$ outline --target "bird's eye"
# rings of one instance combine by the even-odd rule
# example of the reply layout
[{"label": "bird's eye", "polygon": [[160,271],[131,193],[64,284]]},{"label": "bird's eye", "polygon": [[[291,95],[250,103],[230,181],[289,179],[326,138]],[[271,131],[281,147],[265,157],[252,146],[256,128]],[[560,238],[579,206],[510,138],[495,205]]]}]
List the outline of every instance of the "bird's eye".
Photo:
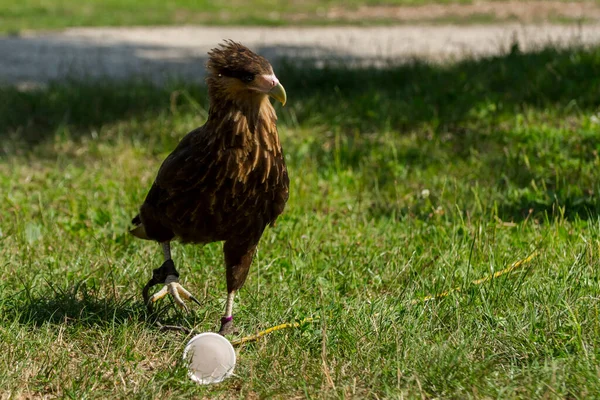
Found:
[{"label": "bird's eye", "polygon": [[250,74],[246,74],[240,77],[240,79],[245,83],[249,83],[253,81],[254,79],[254,75]]}]

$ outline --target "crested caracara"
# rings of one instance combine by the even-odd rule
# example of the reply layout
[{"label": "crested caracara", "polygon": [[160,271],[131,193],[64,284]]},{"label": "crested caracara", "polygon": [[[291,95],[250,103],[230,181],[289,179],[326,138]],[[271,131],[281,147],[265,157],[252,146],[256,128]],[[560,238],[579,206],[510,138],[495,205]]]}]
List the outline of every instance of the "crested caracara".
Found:
[{"label": "crested caracara", "polygon": [[[144,301],[151,310],[153,303],[168,294],[172,295],[176,303],[187,310],[183,299],[190,299],[199,304],[198,300],[178,283],[179,276],[170,254],[170,242],[176,239],[184,243],[203,244],[218,241],[224,241],[223,248],[228,292],[225,313],[221,321],[220,333],[225,334],[233,331],[232,312],[235,292],[241,288],[247,276],[257,245],[266,226],[272,224],[283,211],[288,197],[289,180],[276,125],[277,117],[269,96],[285,104],[287,95],[268,61],[239,43],[227,41],[209,52],[207,84],[210,104],[208,119],[204,125],[188,133],[162,164],[138,215],[133,218],[134,228],[130,231],[135,237],[160,242],[164,255],[164,263],[153,274],[143,291]],[[149,298],[148,291],[155,284],[164,284],[163,288]]]}]

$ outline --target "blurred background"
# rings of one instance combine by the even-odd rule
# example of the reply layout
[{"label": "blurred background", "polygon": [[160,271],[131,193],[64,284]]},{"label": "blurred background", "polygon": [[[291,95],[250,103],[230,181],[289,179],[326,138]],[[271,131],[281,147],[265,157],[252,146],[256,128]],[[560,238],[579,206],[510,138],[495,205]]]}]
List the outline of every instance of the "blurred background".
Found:
[{"label": "blurred background", "polygon": [[525,50],[549,44],[564,45],[596,43],[599,39],[600,2],[592,1],[434,1],[430,0],[345,2],[329,1],[241,1],[237,2],[173,1],[114,1],[27,0],[19,2],[0,1],[0,32],[5,35],[0,44],[0,83],[25,84],[76,76],[147,77],[156,80],[177,77],[201,82],[206,52],[223,38],[234,38],[259,51],[274,62],[286,57],[294,62],[336,60],[348,65],[377,65],[416,58],[427,60],[444,60],[502,53],[515,43]]}]

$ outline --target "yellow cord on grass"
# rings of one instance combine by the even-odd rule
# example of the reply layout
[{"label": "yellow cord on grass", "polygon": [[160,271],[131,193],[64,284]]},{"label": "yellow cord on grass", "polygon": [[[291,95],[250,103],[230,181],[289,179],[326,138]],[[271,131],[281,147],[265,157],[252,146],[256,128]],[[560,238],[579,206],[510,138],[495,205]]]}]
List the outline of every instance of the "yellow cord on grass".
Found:
[{"label": "yellow cord on grass", "polygon": [[[516,261],[508,267],[502,270],[496,272],[483,278],[472,281],[471,283],[475,285],[480,285],[491,280],[514,271],[515,270],[521,267],[529,262],[537,255],[537,251],[534,251],[533,253],[524,259]],[[430,295],[425,297],[421,299],[416,299],[411,302],[412,305],[419,303],[441,298],[445,297],[454,292],[461,291],[461,287],[456,287],[443,292],[436,295]]]},{"label": "yellow cord on grass", "polygon": [[232,346],[236,346],[241,345],[248,342],[255,341],[266,335],[276,331],[288,328],[297,328],[307,323],[311,322],[315,322],[319,320],[319,316],[315,318],[306,318],[299,322],[291,323],[286,323],[275,326],[260,332],[256,334],[231,341]]},{"label": "yellow cord on grass", "polygon": [[[288,328],[297,328],[307,323],[316,322],[319,320],[319,316],[314,318],[306,318],[299,322],[281,324],[257,333],[257,334],[230,341],[233,346],[237,346],[260,339],[262,337],[276,331]],[[508,267],[485,277],[470,282],[475,285],[480,285],[491,280],[514,271],[515,270],[530,262],[537,254],[536,251],[524,259],[516,261]],[[411,301],[411,305],[445,297],[452,293],[461,291],[461,287],[456,287],[436,295],[430,295],[423,298]]]}]

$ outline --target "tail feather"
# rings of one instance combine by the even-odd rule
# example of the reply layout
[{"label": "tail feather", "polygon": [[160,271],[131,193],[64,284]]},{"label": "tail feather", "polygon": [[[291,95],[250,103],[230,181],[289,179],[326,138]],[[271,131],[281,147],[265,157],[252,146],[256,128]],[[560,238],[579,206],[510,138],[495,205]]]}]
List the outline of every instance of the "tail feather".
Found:
[{"label": "tail feather", "polygon": [[139,215],[137,215],[132,219],[132,223],[134,226],[130,231],[129,229],[129,233],[136,237],[141,239],[150,240],[150,238],[148,237],[144,226]]}]

